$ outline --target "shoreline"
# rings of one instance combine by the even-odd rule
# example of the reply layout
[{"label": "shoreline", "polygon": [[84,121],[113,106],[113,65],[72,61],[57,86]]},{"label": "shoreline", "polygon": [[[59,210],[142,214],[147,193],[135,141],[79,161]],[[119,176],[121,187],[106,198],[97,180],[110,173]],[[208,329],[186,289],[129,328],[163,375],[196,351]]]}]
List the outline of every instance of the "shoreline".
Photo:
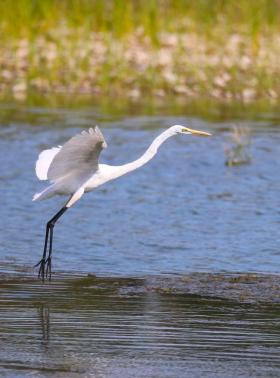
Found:
[{"label": "shoreline", "polygon": [[[106,119],[108,115],[115,117],[142,115],[160,117],[164,116],[197,118],[211,122],[222,122],[229,121],[234,123],[239,122],[257,121],[272,122],[278,121],[278,103],[263,99],[245,103],[241,101],[224,101],[205,97],[195,98],[186,98],[182,96],[167,96],[163,98],[155,97],[146,94],[138,99],[121,96],[116,97],[108,95],[70,94],[59,94],[45,93],[35,90],[24,93],[23,96],[15,98],[13,95],[0,93],[0,102],[1,114],[0,118],[4,124],[12,112],[19,121],[24,117],[29,117],[32,122],[35,122],[32,115],[39,112],[34,108],[40,108],[42,112],[50,112],[55,116],[60,117],[65,110],[73,112],[78,112],[82,110],[88,112],[96,112]],[[97,122],[101,122],[98,116]]]}]

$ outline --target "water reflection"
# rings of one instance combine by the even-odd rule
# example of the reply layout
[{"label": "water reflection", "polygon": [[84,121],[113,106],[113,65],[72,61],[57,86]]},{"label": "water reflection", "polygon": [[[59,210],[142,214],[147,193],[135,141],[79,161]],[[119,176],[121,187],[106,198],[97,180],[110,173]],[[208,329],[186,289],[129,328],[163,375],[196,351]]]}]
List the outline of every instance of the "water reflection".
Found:
[{"label": "water reflection", "polygon": [[42,333],[42,337],[43,345],[48,345],[49,338],[50,332],[50,310],[49,306],[43,303],[39,305],[38,306],[38,316],[41,326]]},{"label": "water reflection", "polygon": [[[255,305],[204,297],[170,294],[153,290],[144,290],[142,278],[108,278],[100,279],[75,277],[75,271],[94,272],[108,276],[143,277],[147,273],[212,271],[279,271],[279,178],[276,173],[280,171],[279,148],[279,116],[254,114],[255,121],[242,122],[250,128],[252,161],[248,164],[232,169],[226,167],[223,147],[232,125],[228,120],[217,124],[188,116],[184,112],[164,110],[161,115],[140,116],[136,106],[127,117],[119,108],[112,114],[109,106],[104,110],[78,107],[74,110],[18,106],[2,107],[0,118],[0,182],[1,210],[0,227],[1,261],[33,266],[41,256],[45,222],[61,205],[61,198],[35,205],[31,203],[32,194],[41,188],[34,175],[34,163],[40,150],[63,142],[83,128],[100,123],[110,146],[104,155],[104,163],[120,164],[138,157],[158,133],[173,123],[189,124],[192,128],[214,130],[214,137],[209,140],[175,138],[162,149],[155,160],[136,174],[112,183],[89,195],[69,212],[57,228],[54,256],[54,270],[71,271],[72,279],[54,273],[54,283],[43,285],[31,276],[22,276],[1,281],[0,314],[0,363],[4,376],[13,377],[133,377],[208,377],[280,376],[279,305]],[[266,289],[273,297],[274,289],[267,285]]]},{"label": "water reflection", "polygon": [[247,376],[256,370],[261,377],[269,371],[280,373],[279,354],[280,350],[279,333],[279,306],[241,305],[235,302],[194,296],[161,294],[156,292],[143,291],[143,279],[98,279],[77,277],[72,279],[60,279],[50,285],[42,285],[32,279],[1,282],[2,298],[0,304],[0,363],[16,375],[18,369],[23,369],[27,372],[36,371],[60,372],[61,376],[66,376],[70,373],[81,374],[101,374],[101,376],[148,376],[179,377],[187,367],[195,375],[207,369],[204,374],[222,371],[227,365],[233,374],[237,360],[239,372]]}]

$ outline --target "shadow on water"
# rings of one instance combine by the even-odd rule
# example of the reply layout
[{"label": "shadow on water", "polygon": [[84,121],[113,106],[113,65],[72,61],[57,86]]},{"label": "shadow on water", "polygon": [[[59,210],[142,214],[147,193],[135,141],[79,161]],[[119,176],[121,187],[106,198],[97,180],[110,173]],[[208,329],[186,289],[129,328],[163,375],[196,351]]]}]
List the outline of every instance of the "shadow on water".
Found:
[{"label": "shadow on water", "polygon": [[87,376],[102,377],[176,377],[225,376],[229,377],[248,376],[280,376],[279,305],[265,304],[241,304],[235,301],[194,295],[162,293],[145,284],[145,279],[133,278],[58,277],[50,284],[42,284],[33,278],[16,276],[1,281],[0,322],[0,364],[8,376],[21,377],[26,375],[65,377]]}]

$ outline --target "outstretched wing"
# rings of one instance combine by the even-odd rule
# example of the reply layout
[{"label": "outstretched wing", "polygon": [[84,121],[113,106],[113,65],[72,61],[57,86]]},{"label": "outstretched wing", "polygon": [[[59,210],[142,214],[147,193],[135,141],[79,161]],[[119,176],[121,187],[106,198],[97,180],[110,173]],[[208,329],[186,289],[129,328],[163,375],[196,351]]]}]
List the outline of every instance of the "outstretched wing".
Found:
[{"label": "outstretched wing", "polygon": [[107,147],[104,137],[98,127],[91,128],[87,131],[83,131],[82,133],[75,136],[65,143],[59,151],[54,157],[49,167],[47,174],[48,179],[54,182],[63,178],[80,177],[87,177],[95,173],[98,169],[98,164],[99,156],[103,148]]},{"label": "outstretched wing", "polygon": [[57,146],[59,147],[54,147],[50,149],[45,150],[40,153],[36,162],[36,166],[35,168],[37,177],[41,180],[48,180],[47,173],[50,165],[56,154],[60,151],[61,147],[62,146]]}]

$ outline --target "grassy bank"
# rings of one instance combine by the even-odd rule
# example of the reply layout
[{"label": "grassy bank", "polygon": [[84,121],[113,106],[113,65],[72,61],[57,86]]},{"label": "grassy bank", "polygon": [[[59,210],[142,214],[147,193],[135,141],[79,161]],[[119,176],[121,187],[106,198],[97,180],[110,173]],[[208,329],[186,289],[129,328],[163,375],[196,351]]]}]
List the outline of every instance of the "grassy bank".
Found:
[{"label": "grassy bank", "polygon": [[278,59],[280,52],[280,1],[276,0],[241,0],[237,2],[230,0],[165,1],[85,0],[59,0],[18,0],[14,2],[10,0],[1,0],[0,5],[0,31],[1,35],[0,56],[0,93],[5,94],[12,94],[17,98],[25,98],[28,92],[36,90],[49,93],[81,93],[116,96],[125,96],[137,99],[146,94],[159,97],[174,95],[190,98],[209,97],[225,101],[239,100],[247,102],[264,99],[276,102],[280,94],[279,66]]}]

